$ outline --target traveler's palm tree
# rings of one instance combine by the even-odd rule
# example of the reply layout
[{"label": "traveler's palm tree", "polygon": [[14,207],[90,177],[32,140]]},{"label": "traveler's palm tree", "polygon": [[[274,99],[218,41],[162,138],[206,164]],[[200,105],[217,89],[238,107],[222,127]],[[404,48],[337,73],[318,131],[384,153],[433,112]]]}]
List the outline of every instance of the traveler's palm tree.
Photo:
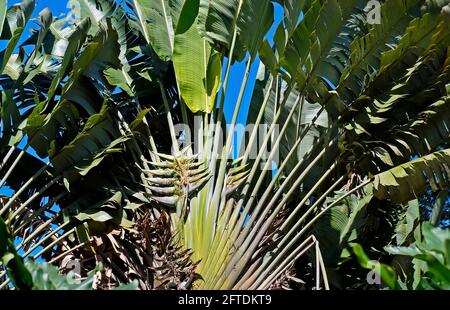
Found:
[{"label": "traveler's palm tree", "polygon": [[[445,0],[382,0],[380,24],[369,24],[364,0],[170,0],[153,1],[71,0],[71,16],[56,19],[47,9],[39,13],[39,26],[26,41],[20,39],[34,9],[34,0],[26,0],[7,9],[4,0],[0,5],[0,33],[7,46],[0,56],[1,114],[0,213],[15,241],[15,248],[26,257],[41,258],[66,270],[74,259],[80,266],[81,277],[103,263],[94,287],[105,289],[137,279],[141,289],[271,289],[289,286],[293,282],[307,287],[330,288],[327,274],[316,232],[321,219],[349,198],[360,198],[339,226],[341,233],[338,244],[345,247],[359,229],[368,203],[374,198],[402,204],[418,197],[430,184],[434,191],[449,188],[450,150],[441,147],[450,137],[450,8]],[[239,148],[233,137],[239,113],[244,113],[244,92],[250,87],[251,69],[260,63],[246,123],[255,125]],[[235,62],[245,62],[246,68],[223,145],[219,132],[225,127],[224,110],[234,84],[230,82],[230,69]],[[189,132],[176,132],[178,122],[187,124],[201,147],[179,147],[179,140],[186,140]],[[267,34],[274,21],[274,6],[284,9],[284,16],[271,41]],[[8,287],[11,276],[7,265],[15,261],[4,260],[1,288]],[[259,137],[259,125],[266,125],[266,135]],[[306,274],[295,274],[297,261]]]}]

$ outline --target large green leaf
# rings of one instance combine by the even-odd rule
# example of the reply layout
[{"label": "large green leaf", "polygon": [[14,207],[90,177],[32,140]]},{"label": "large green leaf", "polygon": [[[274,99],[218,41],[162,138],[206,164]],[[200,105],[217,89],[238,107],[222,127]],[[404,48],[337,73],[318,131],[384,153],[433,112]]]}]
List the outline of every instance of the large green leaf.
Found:
[{"label": "large green leaf", "polygon": [[282,1],[284,8],[284,23],[286,27],[287,34],[291,34],[297,26],[300,14],[302,11],[307,1],[305,0],[284,0]]},{"label": "large green leaf", "polygon": [[450,103],[445,86],[448,82],[450,67],[450,54],[448,48],[450,37],[449,29],[441,21],[435,29],[434,22],[430,15],[425,15],[423,18],[413,21],[407,31],[413,31],[418,24],[425,32],[415,30],[418,34],[417,40],[409,41],[410,33],[400,40],[402,48],[412,52],[406,56],[400,49],[392,51],[397,55],[391,64],[387,65],[383,71],[372,79],[363,95],[353,102],[352,109],[346,114],[353,115],[351,121],[347,115],[342,118],[346,128],[350,131],[346,133],[346,146],[354,154],[358,154],[357,169],[363,173],[369,171],[374,174],[393,166],[401,164],[411,156],[428,154],[446,141],[449,134],[449,113]]},{"label": "large green leaf", "polygon": [[73,61],[78,52],[85,40],[91,24],[90,20],[87,18],[82,21],[68,39],[69,42],[66,50],[64,56],[63,61],[61,65],[55,78],[53,79],[48,92],[48,96],[47,101],[52,100],[57,88],[65,76],[68,69],[73,63]]},{"label": "large green leaf", "polygon": [[[44,9],[41,13],[41,18],[44,17],[41,21],[41,30],[37,31],[33,29],[31,36],[22,43],[22,46],[32,46],[34,49],[42,39],[41,46],[42,44],[43,53],[42,57],[50,58],[50,56],[54,57],[59,60],[63,57],[69,45],[69,38],[76,28],[76,24],[69,23],[69,17],[61,18],[53,18],[49,20],[49,18],[54,16],[49,16],[49,11]],[[47,30],[48,27],[48,31],[41,31],[43,30]],[[50,24],[47,23],[51,20]],[[43,72],[47,73],[44,69]],[[80,19],[79,23],[81,23]]]},{"label": "large green leaf", "polygon": [[131,79],[128,74],[124,70],[118,69],[112,67],[105,70],[104,71],[105,77],[109,84],[114,85],[112,86],[117,86],[124,90],[128,95],[133,96],[132,86],[132,82]]},{"label": "large green leaf", "polygon": [[[9,40],[5,50],[0,53],[0,74],[2,73],[8,62],[10,57],[17,45],[25,27],[34,9],[35,5],[35,0],[24,0],[24,1],[11,7],[7,10],[6,17],[6,22],[8,22],[3,25],[3,29],[6,24],[9,34],[5,37]],[[0,9],[0,15],[1,13],[1,7]],[[4,35],[1,32],[0,35]]]},{"label": "large green leaf", "polygon": [[174,31],[171,14],[171,10],[169,4],[169,0],[156,0],[152,1],[142,0],[128,0],[137,17],[139,25],[147,44],[150,44],[160,58],[166,61],[171,59],[173,51],[174,41]]},{"label": "large green leaf", "polygon": [[381,7],[381,13],[382,19],[380,24],[376,24],[372,26],[368,34],[364,37],[355,39],[351,44],[351,54],[347,66],[342,73],[337,90],[344,99],[348,101],[355,99],[359,94],[364,83],[364,79],[380,66],[380,57],[381,53],[387,51],[390,43],[395,43],[395,37],[401,34],[413,18],[411,13],[420,1],[418,0],[388,0]]},{"label": "large green leaf", "polygon": [[6,90],[1,91],[1,98],[0,103],[1,103],[0,107],[1,117],[1,123],[3,131],[2,136],[4,137],[8,137],[13,134],[16,128],[20,125],[21,121],[20,112],[13,99],[13,95],[12,91]]},{"label": "large green leaf", "polygon": [[210,0],[200,0],[199,3],[199,7],[198,18],[197,27],[200,35],[205,38],[207,36],[206,34],[206,30],[205,26],[206,24],[206,20],[208,13],[209,8]]},{"label": "large green leaf", "polygon": [[445,189],[449,187],[450,165],[450,148],[427,155],[391,169],[375,176],[373,183],[373,191],[375,196],[380,199],[389,199],[393,202],[405,202],[415,198],[418,195],[426,191],[429,183],[434,191],[441,189]]},{"label": "large green leaf", "polygon": [[409,48],[414,47],[418,47],[422,49],[426,48],[430,42],[431,36],[435,31],[439,20],[438,16],[435,14],[426,14],[419,18],[414,19],[408,26],[404,34],[398,43],[395,49],[390,50],[383,53],[380,60],[380,67],[379,71],[382,72],[391,64],[396,60],[399,60]]},{"label": "large green leaf", "polygon": [[260,0],[258,1],[245,1],[242,7],[242,11],[239,15],[238,26],[240,30],[239,40],[243,43],[242,44],[250,54],[253,60],[266,34],[272,25],[274,16],[274,11],[272,2],[269,0]]},{"label": "large green leaf", "polygon": [[85,47],[73,64],[72,70],[70,74],[69,79],[63,88],[62,95],[64,95],[81,76],[84,75],[101,82],[106,86],[106,80],[103,74],[103,70],[106,68],[118,68],[120,64],[119,59],[120,46],[119,45],[117,32],[112,28],[111,21],[109,19],[99,24],[99,31],[89,44]]},{"label": "large green leaf", "polygon": [[346,31],[346,23],[361,2],[360,0],[344,1],[331,0],[325,1],[313,0],[305,11],[304,17],[296,27],[291,36],[288,31],[287,35],[278,29],[275,38],[278,45],[284,45],[279,43],[284,35],[288,37],[288,42],[285,48],[277,48],[280,54],[282,52],[281,64],[288,72],[292,80],[297,82],[298,89],[303,90],[310,82],[315,80],[316,75],[323,78],[328,78],[327,76],[331,71],[329,67],[330,61],[327,57],[334,46],[340,44],[335,42],[341,31]]},{"label": "large green leaf", "polygon": [[[341,259],[350,257],[350,253],[347,248],[351,242],[355,242],[365,226],[367,221],[367,207],[373,197],[371,193],[367,193],[361,200],[355,195],[349,196],[343,200],[336,206],[330,209],[318,222],[314,229],[314,233],[320,242],[326,264],[330,267],[335,266]],[[327,199],[327,204],[331,204],[345,194],[344,192],[336,192],[334,197]]]},{"label": "large green leaf", "polygon": [[[347,19],[344,23],[339,34],[336,37],[328,54],[323,59],[320,64],[320,68],[318,70],[318,74],[321,78],[325,78],[335,86],[337,85],[344,70],[348,63],[348,59],[351,53],[351,44],[357,37],[361,37],[367,34],[368,30],[367,18],[365,13],[355,4],[352,14],[348,15],[344,15]],[[343,14],[349,14],[344,9]],[[360,4],[361,0],[356,3]]]},{"label": "large green leaf", "polygon": [[92,21],[92,26],[89,31],[89,34],[95,35],[98,30],[100,25],[105,18],[112,15],[116,9],[117,5],[116,0],[69,0],[68,7],[71,7],[73,12],[78,19],[83,20],[84,18],[88,18]]},{"label": "large green leaf", "polygon": [[437,14],[427,14],[419,18],[412,20],[405,31],[397,46],[393,49],[384,52],[381,56],[379,70],[373,73],[371,77],[365,93],[370,96],[375,96],[392,87],[400,77],[404,75],[407,69],[412,67],[429,46],[432,41],[432,36],[441,31],[442,27],[437,27],[439,20]]},{"label": "large green leaf", "polygon": [[75,138],[59,150],[49,149],[54,152],[49,154],[55,168],[60,172],[70,169],[75,169],[82,175],[86,175],[91,169],[99,164],[106,155],[122,150],[120,144],[126,140],[128,136],[121,136],[111,118],[109,111],[105,104],[100,112],[89,117],[81,131],[77,134]]},{"label": "large green leaf", "polygon": [[192,12],[198,11],[199,0],[187,0],[184,5],[179,18],[175,36],[173,62],[181,95],[186,104],[193,113],[199,111],[209,113],[213,110],[216,96],[220,85],[221,73],[222,66],[219,54],[212,52],[209,43],[200,36],[197,29],[196,18],[192,19]]},{"label": "large green leaf", "polygon": [[4,23],[6,17],[7,9],[7,1],[5,0],[0,3],[0,35],[2,34]]},{"label": "large green leaf", "polygon": [[238,16],[244,1],[242,0],[210,0],[208,13],[206,18],[205,25],[206,33],[209,38],[214,41],[218,41],[226,47],[230,48],[234,32],[237,31],[237,26]]}]

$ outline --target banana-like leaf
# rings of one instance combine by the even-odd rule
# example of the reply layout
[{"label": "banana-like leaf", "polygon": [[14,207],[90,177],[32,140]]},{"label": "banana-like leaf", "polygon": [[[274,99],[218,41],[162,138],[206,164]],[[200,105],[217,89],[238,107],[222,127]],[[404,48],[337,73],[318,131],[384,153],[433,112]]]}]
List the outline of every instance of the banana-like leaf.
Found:
[{"label": "banana-like leaf", "polygon": [[[0,74],[2,73],[8,62],[10,57],[19,41],[21,35],[34,9],[35,5],[35,0],[25,0],[19,4],[13,6],[7,10],[5,23],[4,23],[3,28],[2,38],[10,39],[4,51],[0,52]],[[4,36],[3,36],[4,33],[9,33]],[[7,26],[7,29],[4,27]]]},{"label": "banana-like leaf", "polygon": [[[25,71],[29,71],[30,65],[36,65],[35,58],[41,54],[41,48],[45,38],[50,29],[53,20],[53,16],[50,10],[46,8],[39,13],[40,27],[35,45],[34,50],[32,54],[28,59],[25,66]],[[33,78],[28,76],[27,80],[31,80]]]},{"label": "banana-like leaf", "polygon": [[381,56],[380,65],[380,69],[373,73],[365,93],[370,96],[374,96],[387,90],[404,74],[407,69],[412,67],[418,60],[428,47],[431,42],[435,43],[432,38],[443,29],[437,26],[439,19],[438,14],[427,14],[419,18],[412,20],[406,30],[404,35],[400,40],[396,48],[385,52]]},{"label": "banana-like leaf", "polygon": [[[233,60],[242,61],[246,55],[246,51],[238,37],[239,29],[240,31],[239,19],[244,3],[249,1],[239,0],[210,0],[209,3],[206,18],[200,18],[199,23],[204,21],[204,26],[199,24],[200,33],[205,34],[205,38],[215,45],[222,47],[224,50],[228,51],[231,49],[234,37]],[[206,4],[203,4],[201,13],[206,11]],[[252,2],[258,2],[254,0],[249,0]]]},{"label": "banana-like leaf", "polygon": [[123,196],[121,192],[116,192],[113,196],[90,207],[86,209],[81,210],[74,208],[71,210],[76,213],[75,218],[80,221],[83,222],[87,221],[88,228],[91,225],[91,235],[94,228],[96,234],[100,233],[99,229],[100,225],[97,223],[105,223],[109,221],[121,227],[132,227],[134,223],[127,218],[127,213],[123,210],[127,207],[122,207],[122,196]]},{"label": "banana-like leaf", "polygon": [[[50,24],[47,24],[49,15],[45,16],[45,20],[44,18],[45,24],[43,25],[41,20],[41,30],[37,31],[33,29],[31,30],[32,32],[31,36],[22,43],[22,46],[28,46],[32,45],[34,48],[42,39],[41,46],[43,49],[43,56],[52,56],[58,59],[62,58],[69,44],[69,38],[76,28],[76,25],[72,24],[68,24],[69,19],[68,17],[59,19],[53,18]],[[41,31],[46,29],[48,27],[48,31]],[[42,51],[38,51],[39,53]]]},{"label": "banana-like leaf", "polygon": [[[167,61],[171,59],[173,53],[174,39],[174,31],[169,0],[157,0],[153,1],[139,0],[129,0],[128,3],[135,13],[138,19],[139,26],[148,45],[149,43],[162,60]],[[183,0],[177,0],[173,2],[179,2]]]},{"label": "banana-like leaf", "polygon": [[90,28],[91,23],[89,19],[84,19],[77,27],[68,39],[69,43],[65,52],[62,64],[55,78],[53,79],[48,92],[48,97],[47,101],[52,100],[57,88],[61,82],[65,75],[67,70],[72,63],[77,53],[81,47],[85,40],[88,32]]},{"label": "banana-like leaf", "polygon": [[299,17],[302,11],[305,6],[309,1],[305,0],[284,0],[282,1],[284,8],[284,23],[286,27],[286,30],[288,34],[292,33],[296,27],[298,23]]},{"label": "banana-like leaf", "polygon": [[375,176],[373,183],[373,190],[374,196],[380,199],[389,199],[395,203],[405,202],[413,199],[417,196],[426,191],[429,183],[434,192],[440,189],[445,189],[449,187],[450,167],[450,149],[435,152],[391,169]]},{"label": "banana-like leaf", "polygon": [[208,13],[209,8],[210,0],[200,0],[199,3],[198,21],[197,26],[199,33],[203,38],[207,37],[205,25],[206,25],[206,20]]},{"label": "banana-like leaf", "polygon": [[406,29],[405,33],[397,44],[396,48],[385,52],[381,55],[380,64],[379,74],[384,71],[387,67],[395,61],[400,60],[407,50],[412,47],[418,47],[422,49],[426,48],[430,42],[432,34],[435,33],[435,30],[439,21],[438,15],[429,13],[419,18],[412,20]]},{"label": "banana-like leaf", "polygon": [[117,3],[113,0],[70,0],[68,3],[68,7],[71,7],[72,11],[76,17],[80,20],[87,18],[91,19],[92,25],[89,31],[89,35],[95,35],[105,18],[111,16],[117,8]]},{"label": "banana-like leaf", "polygon": [[6,17],[7,11],[7,1],[2,1],[0,4],[0,37],[3,31],[4,23]]},{"label": "banana-like leaf", "polygon": [[393,43],[396,36],[402,33],[412,19],[412,15],[411,11],[417,6],[420,1],[416,0],[391,0],[384,3],[381,7],[381,12],[382,20],[380,24],[373,25],[366,36],[354,40],[351,45],[351,55],[349,59],[349,64],[342,73],[337,90],[344,99],[348,102],[354,99],[358,96],[364,83],[364,79],[380,66],[380,55],[389,48],[389,43]]},{"label": "banana-like leaf", "polygon": [[229,1],[225,0],[210,0],[207,17],[205,23],[206,34],[211,40],[219,42],[229,49],[233,38],[233,34],[237,29],[237,24],[238,18],[243,2],[242,0],[233,0]]},{"label": "banana-like leaf", "polygon": [[5,91],[1,91],[1,124],[3,129],[2,138],[5,139],[10,136],[14,134],[15,129],[20,125],[21,121],[20,112],[13,99],[12,92],[3,90]]},{"label": "banana-like leaf", "polygon": [[211,50],[209,43],[199,35],[197,28],[197,21],[196,14],[192,17],[192,12],[198,12],[198,0],[186,0],[182,9],[178,21],[174,42],[173,62],[181,95],[184,101],[191,111],[195,113],[199,111],[209,113],[213,110],[217,93],[220,85],[222,68],[220,56]]},{"label": "banana-like leaf", "polygon": [[[425,155],[447,140],[448,134],[448,96],[445,86],[448,82],[450,63],[448,44],[450,40],[450,32],[442,21],[434,28],[435,21],[427,14],[421,19],[416,20],[411,23],[410,31],[417,25],[421,25],[425,32],[421,32],[417,29],[419,41],[414,40],[410,49],[408,41],[409,34],[399,41],[406,45],[398,45],[413,51],[407,58],[402,57],[403,53],[397,54],[399,58],[385,68],[383,72],[373,78],[366,90],[366,95],[360,96],[352,105],[352,110],[348,113],[355,115],[350,121],[344,117],[346,128],[350,130],[348,142],[353,143],[355,137],[350,138],[354,133],[359,137],[353,148],[353,154],[357,156],[359,161],[358,166],[362,171],[371,171],[375,174],[389,166],[401,164],[407,158],[418,154]],[[425,50],[418,48],[421,40],[430,44]],[[370,96],[377,96],[373,102]]]},{"label": "banana-like leaf", "polygon": [[[57,133],[60,128],[63,127],[69,132],[76,129],[76,122],[79,118],[79,114],[77,109],[70,102],[62,101],[56,105],[53,111],[47,115],[40,113],[39,106],[34,109],[27,119],[25,131],[30,140],[30,144],[43,159],[50,154],[49,147],[52,141],[56,139]],[[53,147],[56,147],[55,143]]]},{"label": "banana-like leaf", "polygon": [[118,58],[120,49],[117,32],[113,29],[110,18],[106,22],[99,24],[99,31],[93,39],[85,48],[73,64],[73,68],[68,81],[63,87],[62,94],[63,95],[68,91],[75,81],[79,79],[81,75],[84,75],[98,81],[102,82],[106,86],[106,80],[103,74],[103,70],[110,67],[114,68],[118,68],[120,64]]},{"label": "banana-like leaf", "polygon": [[[336,39],[342,31],[347,31],[346,24],[355,10],[357,10],[361,1],[358,0],[346,1],[329,0],[322,3],[322,1],[313,1],[305,12],[304,17],[296,27],[289,39],[286,48],[282,48],[279,53],[284,52],[281,60],[281,64],[288,72],[292,81],[297,81],[297,87],[302,90],[318,76],[324,79],[328,79],[327,75],[333,71],[329,69],[330,61],[327,57],[334,47]],[[282,33],[280,30],[276,33]]]},{"label": "banana-like leaf", "polygon": [[336,37],[328,54],[322,61],[318,70],[318,75],[323,78],[325,78],[335,86],[337,85],[340,79],[341,75],[347,64],[351,51],[350,45],[357,37],[361,37],[367,34],[368,30],[367,17],[363,10],[359,8],[361,1],[355,3],[355,6],[350,15],[346,15],[350,12],[342,11],[347,20],[344,23],[339,34]]},{"label": "banana-like leaf", "polygon": [[124,72],[124,70],[118,69],[112,67],[104,70],[105,77],[109,84],[115,86],[117,86],[124,90],[128,95],[132,96],[134,95],[132,89],[132,81],[129,80],[132,79],[128,76],[127,72]]},{"label": "banana-like leaf", "polygon": [[[253,0],[233,0],[229,1],[221,0],[209,0],[208,12],[204,20],[205,24],[204,28],[208,39],[224,47],[228,50],[231,48],[234,36],[236,37],[234,49],[234,53],[236,60],[240,60],[245,56],[243,49],[249,52],[252,60],[254,60],[257,52],[267,32],[270,28],[273,21],[273,4],[268,0],[263,0],[259,1]],[[203,18],[206,4],[202,6],[202,18],[198,21],[203,22]],[[200,28],[202,33],[203,25]]]},{"label": "banana-like leaf", "polygon": [[[105,156],[110,153],[120,151],[120,144],[128,138],[119,134],[114,124],[112,123],[107,109],[104,106],[100,113],[94,114],[89,118],[83,128],[73,140],[59,150],[54,150],[54,153],[50,154],[53,165],[60,172],[78,165],[82,175],[86,175],[91,168],[97,166]],[[89,164],[86,167],[84,160]]]},{"label": "banana-like leaf", "polygon": [[[343,258],[347,258],[351,255],[347,248],[349,243],[355,242],[361,231],[366,224],[367,218],[367,207],[373,196],[371,193],[367,193],[361,200],[356,195],[352,195],[346,198],[338,205],[330,209],[319,221],[314,230],[314,234],[318,239],[324,254],[324,258],[327,266],[335,266]],[[344,193],[336,192],[335,197],[327,199],[327,204],[333,203],[336,198],[341,197]]]},{"label": "banana-like leaf", "polygon": [[240,30],[239,40],[241,40],[242,44],[249,53],[250,53],[251,59],[255,59],[258,50],[266,34],[270,28],[273,22],[274,11],[272,2],[268,0],[250,1],[246,0],[243,5],[241,13],[239,15],[238,26]]}]

